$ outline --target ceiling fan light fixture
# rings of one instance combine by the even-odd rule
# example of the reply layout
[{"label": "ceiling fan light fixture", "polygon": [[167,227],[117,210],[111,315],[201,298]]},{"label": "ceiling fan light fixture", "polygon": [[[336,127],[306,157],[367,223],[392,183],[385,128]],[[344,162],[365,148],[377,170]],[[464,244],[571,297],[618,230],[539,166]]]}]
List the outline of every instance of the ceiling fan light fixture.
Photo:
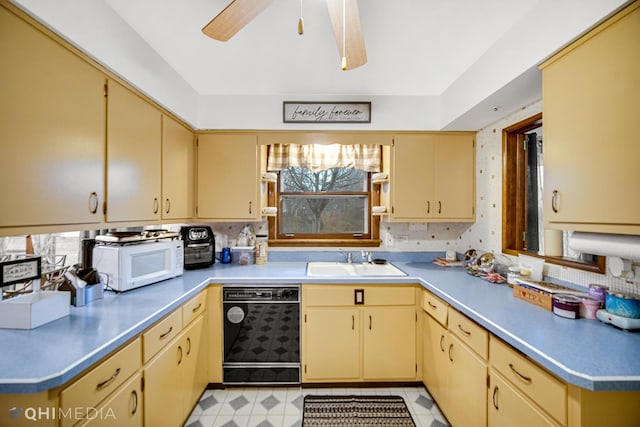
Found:
[{"label": "ceiling fan light fixture", "polygon": [[346,0],[343,0],[342,3],[342,51],[341,68],[344,72],[347,70],[346,47]]},{"label": "ceiling fan light fixture", "polygon": [[303,35],[304,31],[303,14],[302,9],[303,4],[303,0],[300,0],[300,17],[298,23],[298,33],[299,35]]}]

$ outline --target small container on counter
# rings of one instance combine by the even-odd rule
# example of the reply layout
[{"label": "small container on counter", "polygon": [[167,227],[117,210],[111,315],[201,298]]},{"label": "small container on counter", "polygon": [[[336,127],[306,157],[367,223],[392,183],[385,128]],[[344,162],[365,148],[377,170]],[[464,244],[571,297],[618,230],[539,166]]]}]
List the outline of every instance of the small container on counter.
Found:
[{"label": "small container on counter", "polygon": [[254,246],[237,246],[231,248],[231,260],[233,264],[244,265],[249,265],[255,263],[255,250]]},{"label": "small container on counter", "polygon": [[257,264],[266,264],[268,256],[268,235],[256,235],[255,262]]},{"label": "small container on counter", "polygon": [[640,318],[640,296],[618,292],[606,291],[606,297],[605,308],[607,312],[620,316],[630,318]]},{"label": "small container on counter", "polygon": [[507,284],[511,286],[519,284],[517,280],[521,278],[520,271],[520,267],[518,266],[511,266],[513,267],[509,267],[507,275]]},{"label": "small container on counter", "polygon": [[596,314],[597,310],[601,308],[601,304],[599,300],[587,297],[583,297],[580,302],[579,313],[581,318],[590,319],[596,319]]},{"label": "small container on counter", "polygon": [[590,297],[594,299],[599,301],[601,305],[601,308],[605,306],[606,294],[609,288],[605,286],[594,284],[590,284],[588,293]]},{"label": "small container on counter", "polygon": [[572,319],[577,319],[579,315],[579,311],[581,299],[577,296],[565,294],[557,294],[553,296],[552,303],[552,309],[553,313],[561,317]]},{"label": "small container on counter", "polygon": [[221,263],[226,264],[231,263],[231,248],[227,247],[223,248],[222,247],[221,256]]}]

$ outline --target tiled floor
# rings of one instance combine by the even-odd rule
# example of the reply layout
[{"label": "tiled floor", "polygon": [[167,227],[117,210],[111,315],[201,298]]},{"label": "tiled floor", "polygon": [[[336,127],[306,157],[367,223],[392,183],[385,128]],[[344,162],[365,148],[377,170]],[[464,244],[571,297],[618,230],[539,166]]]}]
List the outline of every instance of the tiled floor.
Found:
[{"label": "tiled floor", "polygon": [[276,387],[272,388],[248,387],[207,390],[187,421],[185,427],[210,427],[214,426],[235,427],[288,427],[301,426],[304,395],[309,394],[319,395],[324,394],[355,394],[398,395],[404,398],[417,427],[435,427],[448,426],[439,409],[424,387],[355,388],[324,388]]}]

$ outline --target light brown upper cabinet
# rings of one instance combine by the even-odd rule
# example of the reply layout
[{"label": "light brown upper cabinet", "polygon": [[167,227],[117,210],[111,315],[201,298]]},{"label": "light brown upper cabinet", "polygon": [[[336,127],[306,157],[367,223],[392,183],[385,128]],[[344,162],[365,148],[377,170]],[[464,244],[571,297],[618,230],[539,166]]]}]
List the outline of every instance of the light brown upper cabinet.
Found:
[{"label": "light brown upper cabinet", "polygon": [[159,220],[161,216],[161,112],[138,95],[111,79],[108,87],[107,164],[107,208],[106,221],[111,222],[122,222]]},{"label": "light brown upper cabinet", "polygon": [[640,193],[636,190],[640,179],[638,131],[640,99],[640,3],[636,2],[565,49],[541,66],[543,82],[544,151],[544,216],[549,228],[630,234],[640,234]]},{"label": "light brown upper cabinet", "polygon": [[257,144],[257,134],[228,133],[198,134],[197,153],[197,206],[196,217],[203,220],[222,221],[234,221],[238,220],[255,221],[261,219],[260,192],[260,171],[259,152]]},{"label": "light brown upper cabinet", "polygon": [[404,134],[395,136],[392,152],[392,164],[391,189],[392,205],[390,217],[392,221],[409,221],[413,222],[428,221],[450,221],[471,222],[475,220],[475,168],[474,133],[421,133],[419,134]]},{"label": "light brown upper cabinet", "polygon": [[194,178],[195,155],[194,136],[191,131],[170,117],[163,115],[162,123],[162,219],[189,219],[193,218],[194,196]]},{"label": "light brown upper cabinet", "polygon": [[76,55],[5,8],[0,6],[0,29],[12,37],[0,37],[0,55],[2,62],[0,69],[0,140],[3,148],[0,157],[0,233],[11,233],[10,227],[79,224],[96,224],[101,223],[104,182],[104,136],[105,122],[104,75]]}]

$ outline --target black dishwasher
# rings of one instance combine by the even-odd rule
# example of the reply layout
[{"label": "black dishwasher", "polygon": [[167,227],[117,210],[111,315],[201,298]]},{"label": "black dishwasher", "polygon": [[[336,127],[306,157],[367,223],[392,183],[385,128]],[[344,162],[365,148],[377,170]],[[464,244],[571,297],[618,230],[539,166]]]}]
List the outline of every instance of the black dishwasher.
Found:
[{"label": "black dishwasher", "polygon": [[224,327],[223,384],[297,384],[301,383],[300,366],[300,286],[296,285],[223,285],[223,321]]}]

